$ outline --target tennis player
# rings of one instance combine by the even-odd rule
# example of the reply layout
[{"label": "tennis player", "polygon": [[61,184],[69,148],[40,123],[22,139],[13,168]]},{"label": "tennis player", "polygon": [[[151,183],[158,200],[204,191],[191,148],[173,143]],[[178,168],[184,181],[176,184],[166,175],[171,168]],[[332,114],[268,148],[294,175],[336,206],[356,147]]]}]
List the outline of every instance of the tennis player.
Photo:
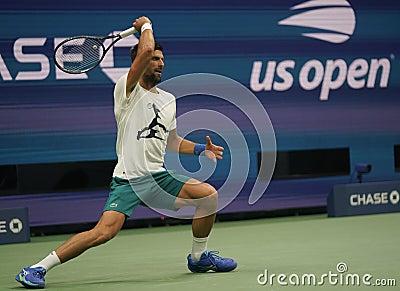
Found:
[{"label": "tennis player", "polygon": [[110,193],[101,217],[96,226],[91,230],[76,234],[39,262],[23,269],[16,277],[17,281],[27,288],[45,288],[45,274],[54,267],[78,256],[88,249],[105,243],[110,240],[119,232],[125,221],[138,205],[175,210],[185,206],[195,206],[195,212],[192,224],[193,243],[191,252],[187,257],[187,266],[191,272],[227,272],[236,268],[237,264],[235,260],[218,256],[216,251],[207,251],[208,237],[213,226],[216,214],[218,198],[216,189],[210,185],[185,176],[179,175],[172,171],[168,171],[163,168],[165,150],[168,149],[179,153],[198,155],[202,153],[214,161],[222,158],[224,148],[213,144],[210,138],[206,136],[206,144],[196,144],[181,137],[177,134],[175,117],[176,107],[174,96],[156,87],[157,83],[161,81],[164,59],[162,46],[154,40],[152,25],[149,19],[143,16],[135,20],[133,25],[137,31],[141,32],[138,44],[131,51],[132,63],[129,72],[121,77],[115,85],[114,96],[115,105],[114,111],[118,129],[116,148],[118,159],[110,186]]}]

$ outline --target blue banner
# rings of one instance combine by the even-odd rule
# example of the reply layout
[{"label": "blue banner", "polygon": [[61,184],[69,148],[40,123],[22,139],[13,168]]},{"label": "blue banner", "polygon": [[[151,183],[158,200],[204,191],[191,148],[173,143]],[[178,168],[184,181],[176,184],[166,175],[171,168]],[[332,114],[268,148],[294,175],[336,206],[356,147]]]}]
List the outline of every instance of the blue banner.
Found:
[{"label": "blue banner", "polygon": [[28,208],[14,208],[12,209],[0,209],[0,244],[5,244],[25,242],[30,242],[30,228],[28,214]]},{"label": "blue banner", "polygon": [[333,217],[347,216],[396,212],[400,212],[400,182],[396,182],[380,182],[360,184],[355,184],[335,185],[328,197],[327,210],[328,208],[328,216]]}]

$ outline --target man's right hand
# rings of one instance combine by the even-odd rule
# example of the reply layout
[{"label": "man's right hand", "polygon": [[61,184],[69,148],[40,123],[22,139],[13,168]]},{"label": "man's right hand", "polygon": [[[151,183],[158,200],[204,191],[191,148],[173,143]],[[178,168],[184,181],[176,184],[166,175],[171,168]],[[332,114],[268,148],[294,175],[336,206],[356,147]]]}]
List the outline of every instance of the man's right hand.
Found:
[{"label": "man's right hand", "polygon": [[133,22],[133,27],[140,33],[142,25],[146,23],[151,23],[150,19],[148,17],[144,16],[141,17],[136,19],[134,23]]}]

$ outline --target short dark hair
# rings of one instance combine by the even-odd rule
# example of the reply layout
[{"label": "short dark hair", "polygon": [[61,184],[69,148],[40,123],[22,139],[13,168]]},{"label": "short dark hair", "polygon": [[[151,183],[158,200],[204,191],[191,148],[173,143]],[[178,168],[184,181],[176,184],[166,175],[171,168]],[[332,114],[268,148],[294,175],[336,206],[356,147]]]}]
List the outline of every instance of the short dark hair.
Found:
[{"label": "short dark hair", "polygon": [[[130,53],[130,55],[132,63],[133,63],[133,62],[136,57],[138,49],[138,44],[135,45],[135,46],[131,48]],[[163,47],[162,46],[159,42],[155,42],[155,46],[154,50],[158,50],[163,51]]]}]

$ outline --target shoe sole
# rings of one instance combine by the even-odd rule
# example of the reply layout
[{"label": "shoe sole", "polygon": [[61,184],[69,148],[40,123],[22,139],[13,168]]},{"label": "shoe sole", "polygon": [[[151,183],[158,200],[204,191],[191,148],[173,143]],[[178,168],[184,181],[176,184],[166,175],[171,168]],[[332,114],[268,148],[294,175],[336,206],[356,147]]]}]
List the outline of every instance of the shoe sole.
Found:
[{"label": "shoe sole", "polygon": [[44,289],[45,287],[46,286],[35,285],[31,285],[24,280],[18,277],[18,274],[15,278],[15,280],[24,286],[25,288],[30,289]]}]

